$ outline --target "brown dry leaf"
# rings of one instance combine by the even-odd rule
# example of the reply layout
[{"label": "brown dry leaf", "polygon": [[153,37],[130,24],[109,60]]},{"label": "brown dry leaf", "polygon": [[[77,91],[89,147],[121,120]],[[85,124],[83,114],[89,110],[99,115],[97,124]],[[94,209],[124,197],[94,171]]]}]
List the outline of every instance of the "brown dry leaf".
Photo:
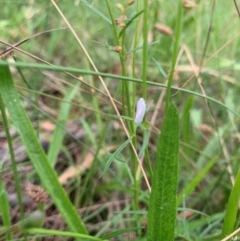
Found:
[{"label": "brown dry leaf", "polygon": [[[84,161],[78,165],[76,166],[71,166],[66,169],[59,177],[59,181],[61,184],[65,184],[68,180],[74,178],[85,171],[89,168],[90,168],[94,159],[94,156],[90,151],[85,157]],[[108,152],[110,152],[115,150],[119,147],[115,145],[111,145],[113,146],[109,146],[106,148]],[[105,149],[101,149],[99,152],[99,155],[102,155],[106,153]]]}]

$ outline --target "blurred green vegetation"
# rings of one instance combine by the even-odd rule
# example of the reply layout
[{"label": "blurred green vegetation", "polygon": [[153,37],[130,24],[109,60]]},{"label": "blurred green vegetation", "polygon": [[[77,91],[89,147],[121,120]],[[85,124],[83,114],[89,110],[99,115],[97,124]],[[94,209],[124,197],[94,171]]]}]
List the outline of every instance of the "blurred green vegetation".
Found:
[{"label": "blurred green vegetation", "polygon": [[[70,140],[64,137],[59,150],[64,154],[64,158],[59,157],[55,166],[58,176],[70,166],[78,166],[91,159],[91,165],[85,168],[83,172],[64,184],[76,208],[87,208],[82,218],[87,223],[99,225],[99,229],[91,232],[97,236],[119,229],[134,227],[135,215],[131,215],[133,194],[132,159],[132,148],[125,148],[117,157],[101,179],[99,178],[111,153],[126,141],[126,134],[121,126],[110,102],[107,97],[62,72],[28,68],[21,69],[25,82],[15,67],[12,71],[15,82],[27,112],[39,136],[46,135],[48,140],[52,141],[53,133],[42,133],[42,123],[61,123],[60,113],[64,113],[64,103],[71,103],[71,109],[64,118],[64,134],[71,136]],[[239,118],[223,107],[199,97],[172,90],[172,100],[179,110],[181,126],[180,134],[179,191],[181,195],[188,186],[192,184],[193,190],[189,195],[181,197],[182,202],[179,208],[186,208],[186,213],[181,209],[178,213],[176,240],[220,240],[226,204],[239,168]],[[179,54],[173,86],[180,87],[212,97],[238,113],[240,101],[238,97],[239,87],[238,79],[240,67],[239,58],[240,51],[239,28],[240,21],[233,1],[216,1],[215,8],[210,0],[198,0],[194,8],[184,9]],[[32,38],[18,47],[54,65],[89,70],[93,69],[87,57],[50,0],[2,0],[0,11],[0,39],[12,45],[28,37]],[[121,75],[121,66],[118,53],[112,50],[116,44],[108,10],[105,1],[90,1],[73,0],[69,1],[55,1],[71,25],[100,72]],[[158,32],[155,25],[161,24],[175,30],[178,0],[156,0],[149,3],[147,80],[164,84],[170,70],[173,53],[174,35],[168,35]],[[158,104],[164,89],[154,86],[148,86],[146,102],[149,108],[146,115],[146,121],[151,123],[151,119],[156,110],[156,119],[150,125],[151,134],[148,144],[150,159],[154,160],[158,136],[163,122],[165,102]],[[137,47],[142,47],[142,14],[126,29],[124,46],[127,52],[134,50],[134,41],[137,37]],[[134,67],[134,76],[141,79],[142,69],[142,48],[128,54],[125,60],[127,76],[132,77],[132,57],[136,53],[136,61]],[[121,103],[121,81],[111,78],[103,78],[113,98]],[[146,211],[150,195],[143,177],[139,189],[139,208]],[[145,240],[146,226],[145,214],[140,215],[143,228],[140,237],[122,234],[113,240]],[[114,19],[119,19],[122,14],[121,8],[127,1],[110,0]],[[88,75],[78,77],[104,93],[104,88],[97,77]],[[137,1],[125,9],[128,20],[138,11],[143,10],[143,1]],[[133,102],[143,95],[141,86],[129,82]],[[18,62],[41,63],[37,60],[15,50],[15,57]],[[196,184],[191,182],[215,157],[216,161]],[[137,145],[139,152],[143,141],[143,131],[138,128]],[[92,207],[109,202],[109,208],[101,210]],[[72,151],[71,142],[80,146],[76,154]],[[78,130],[84,132],[84,138],[74,137]],[[79,89],[71,98],[68,96],[73,87]],[[79,127],[73,132],[69,129],[74,123]],[[34,182],[37,177],[33,174],[26,177]],[[153,59],[163,68],[161,74]],[[4,50],[8,47],[1,44],[0,49]],[[122,105],[116,104],[122,114]],[[110,204],[121,202],[112,208]],[[104,148],[110,152],[103,155]],[[149,178],[145,162],[143,165]],[[31,36],[43,32],[40,36]],[[138,32],[134,33],[137,26]]]}]

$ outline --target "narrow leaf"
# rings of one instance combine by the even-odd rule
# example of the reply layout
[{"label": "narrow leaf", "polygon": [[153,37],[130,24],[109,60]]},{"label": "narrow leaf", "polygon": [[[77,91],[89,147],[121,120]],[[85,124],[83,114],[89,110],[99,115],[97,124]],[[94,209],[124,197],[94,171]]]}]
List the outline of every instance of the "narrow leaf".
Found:
[{"label": "narrow leaf", "polygon": [[[4,226],[7,227],[7,231],[11,225],[11,221],[10,206],[8,198],[8,195],[5,188],[4,184],[0,178],[0,211],[0,212],[3,222]],[[12,240],[12,236],[10,232],[7,232],[6,235],[6,240]]]},{"label": "narrow leaf", "polygon": [[101,174],[100,179],[105,173],[107,171],[111,164],[117,156],[129,143],[132,139],[131,137],[126,141],[112,154],[111,155],[109,159],[108,159],[103,171],[102,176]]},{"label": "narrow leaf", "polygon": [[112,24],[110,19],[100,11],[93,6],[93,2],[92,4],[90,4],[85,0],[81,0],[81,3],[92,10],[94,12],[100,16],[110,24]]},{"label": "narrow leaf", "polygon": [[211,159],[204,167],[193,179],[184,189],[178,196],[177,202],[177,206],[178,206],[182,203],[183,199],[183,195],[189,196],[195,189],[198,184],[206,177],[206,175],[212,167],[216,162],[218,159],[218,157],[215,157]]},{"label": "narrow leaf", "polygon": [[39,142],[29,119],[21,103],[21,101],[15,88],[13,82],[11,74],[8,66],[2,66],[0,69],[0,90],[11,119],[14,125],[18,131],[31,161],[43,184],[46,190],[48,191],[57,207],[60,212],[71,230],[75,232],[86,234],[87,231],[78,214],[76,210],[70,201],[66,193],[63,188],[58,181],[57,175],[54,170],[51,166],[43,149]]},{"label": "narrow leaf", "polygon": [[[194,103],[194,98],[192,95],[191,98],[190,96],[184,106],[182,118],[182,124],[181,122],[182,130],[182,134],[183,140],[186,145],[190,145],[191,143],[191,123],[190,118],[191,120],[190,112]],[[189,156],[190,155],[190,151],[189,147],[186,146],[185,145],[183,150],[185,155]]]},{"label": "narrow leaf", "polygon": [[167,75],[160,64],[153,58],[152,59],[155,65],[159,72],[160,73],[161,73],[166,80],[168,78]]},{"label": "narrow leaf", "polygon": [[175,106],[171,104],[165,117],[158,143],[156,156],[154,164],[154,169],[152,184],[152,191],[150,197],[148,215],[148,223],[147,240],[150,241],[162,240],[167,241],[173,241],[176,221],[176,200],[178,181],[178,163],[179,135],[179,119],[177,110]]},{"label": "narrow leaf", "polygon": [[228,200],[226,212],[225,216],[224,221],[222,232],[222,238],[226,237],[228,235],[234,231],[234,226],[237,220],[238,207],[240,195],[240,170],[238,170],[238,173],[233,187]]},{"label": "narrow leaf", "polygon": [[48,159],[53,167],[54,167],[57,159],[57,157],[61,148],[65,133],[65,128],[68,116],[71,108],[71,104],[70,103],[73,98],[78,91],[79,83],[77,85],[69,89],[66,94],[60,108],[58,119],[54,132],[52,140],[49,148],[48,155]]}]

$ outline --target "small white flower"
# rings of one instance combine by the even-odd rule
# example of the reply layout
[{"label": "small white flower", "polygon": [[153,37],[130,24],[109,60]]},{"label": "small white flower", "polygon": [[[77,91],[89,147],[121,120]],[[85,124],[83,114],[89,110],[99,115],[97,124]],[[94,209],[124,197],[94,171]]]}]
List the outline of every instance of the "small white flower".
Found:
[{"label": "small white flower", "polygon": [[135,119],[135,123],[137,124],[141,124],[145,114],[146,108],[146,104],[144,99],[142,98],[140,98],[137,103],[136,114]]}]

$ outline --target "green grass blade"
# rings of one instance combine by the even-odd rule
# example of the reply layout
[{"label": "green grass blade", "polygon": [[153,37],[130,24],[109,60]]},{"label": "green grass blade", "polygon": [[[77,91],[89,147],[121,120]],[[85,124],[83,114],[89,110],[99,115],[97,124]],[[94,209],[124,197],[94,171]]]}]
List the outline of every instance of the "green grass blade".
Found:
[{"label": "green grass blade", "polygon": [[56,236],[65,237],[69,237],[80,238],[80,240],[87,241],[93,240],[94,241],[107,241],[109,240],[104,240],[100,238],[84,234],[76,233],[65,231],[55,230],[39,228],[28,228],[30,229],[26,229],[25,232],[31,234],[35,235]]},{"label": "green grass blade", "polygon": [[[187,101],[185,105],[184,106],[183,114],[182,119],[182,128],[183,140],[185,144],[190,144],[191,137],[190,128],[191,124],[190,117],[190,112],[192,107],[194,103],[194,98],[192,95]],[[184,152],[185,154],[187,153],[185,152]]]},{"label": "green grass blade", "polygon": [[123,143],[114,153],[110,155],[109,159],[108,159],[103,171],[102,176],[101,174],[100,179],[105,173],[107,171],[111,164],[114,160],[115,159],[116,159],[118,155],[129,143],[132,139],[132,137],[131,137]]},{"label": "green grass blade", "polygon": [[[129,50],[126,54],[127,55],[132,54],[130,53],[137,52],[139,49],[140,51],[143,47],[143,46],[142,44],[141,46],[139,46],[133,49]],[[159,41],[155,41],[153,42],[148,44],[148,48],[149,47],[158,43],[159,43]]]},{"label": "green grass blade", "polygon": [[0,92],[2,95],[11,119],[14,125],[20,134],[20,136],[28,154],[30,159],[44,186],[51,196],[58,209],[65,220],[69,227],[72,231],[82,233],[86,235],[87,231],[78,214],[74,207],[70,201],[66,193],[63,188],[58,181],[57,175],[51,166],[44,151],[37,138],[33,128],[29,119],[21,103],[21,101],[15,88],[13,82],[9,67],[3,67],[3,65],[0,69]]},{"label": "green grass blade", "polygon": [[[8,199],[8,195],[6,191],[3,183],[1,179],[0,180],[0,211],[3,222],[3,224],[7,229],[8,230],[11,225],[11,221],[10,206]],[[12,240],[12,236],[10,232],[7,232],[6,235],[6,240]]]},{"label": "green grass blade", "polygon": [[61,148],[65,133],[65,128],[67,119],[68,119],[71,106],[70,102],[78,92],[79,82],[77,85],[72,88],[69,89],[66,94],[60,108],[59,115],[57,123],[58,123],[55,128],[54,133],[48,153],[48,159],[52,165],[53,166],[55,165],[57,158],[59,152]]},{"label": "green grass blade", "polygon": [[92,4],[89,4],[86,0],[82,0],[81,3],[85,5],[85,6],[89,8],[94,12],[100,16],[110,24],[112,24],[111,20],[105,15],[100,11],[93,6],[93,2]]},{"label": "green grass blade", "polygon": [[236,178],[235,183],[230,194],[229,199],[227,205],[226,213],[225,215],[224,222],[222,230],[222,238],[226,237],[228,235],[233,232],[235,223],[236,221],[238,210],[238,204],[240,196],[240,170],[239,170]]},{"label": "green grass blade", "polygon": [[159,72],[160,73],[161,73],[164,78],[167,79],[167,75],[160,64],[153,58],[152,59],[155,65]]},{"label": "green grass blade", "polygon": [[218,157],[215,157],[211,159],[212,160],[208,162],[201,171],[202,172],[199,172],[187,186],[178,196],[177,201],[177,206],[178,206],[182,203],[183,199],[183,195],[189,196],[194,190],[199,183],[206,177],[206,175],[212,167],[216,162],[218,159]]},{"label": "green grass blade", "polygon": [[174,76],[175,71],[175,67],[177,60],[180,43],[181,32],[182,26],[182,20],[183,10],[182,1],[180,0],[178,2],[178,10],[176,22],[175,33],[174,39],[175,39],[174,43],[172,60],[171,69],[168,80],[166,94],[166,108],[167,110],[170,103],[171,95],[171,88]]},{"label": "green grass blade", "polygon": [[106,234],[101,237],[103,239],[108,239],[116,237],[121,235],[122,234],[130,233],[131,232],[135,231],[139,229],[138,227],[133,227],[131,228],[127,228],[114,231],[113,231],[110,233]]},{"label": "green grass blade", "polygon": [[[134,78],[127,76],[118,75],[101,72],[89,71],[89,70],[73,68],[71,67],[55,66],[51,66],[44,64],[33,63],[13,62],[0,61],[0,66],[18,66],[24,68],[38,68],[47,70],[62,71],[66,71],[79,74],[86,75],[99,76],[120,80],[128,81],[136,83],[142,83],[141,79]],[[177,87],[172,85],[170,89],[179,91],[206,99],[216,104],[226,110],[228,110],[235,115],[235,116],[240,117],[240,113],[239,113],[233,109],[230,108],[226,105],[216,99],[211,97],[207,95],[204,95],[200,93],[186,89]],[[151,81],[146,82],[148,86],[156,86],[160,87],[167,88],[166,84],[159,83]]]},{"label": "green grass blade", "polygon": [[[13,62],[0,61],[0,66],[18,66],[24,68],[38,68],[47,70],[62,71],[67,71],[84,75],[100,76],[114,79],[128,81],[136,83],[142,83],[141,79],[134,78],[127,76],[118,75],[100,72],[91,71],[83,69],[79,69],[70,67],[56,66],[51,66],[44,64],[33,63]],[[240,113],[230,108],[226,105],[216,99],[211,97],[207,95],[204,95],[200,93],[186,89],[177,87],[172,85],[170,89],[179,91],[206,99],[222,107],[223,109],[228,110],[232,113],[238,117],[240,117]],[[156,86],[160,87],[167,88],[166,84],[159,83],[151,81],[146,82],[148,86]]]},{"label": "green grass blade", "polygon": [[154,166],[154,170],[152,184],[152,191],[150,197],[148,216],[148,223],[147,240],[150,241],[162,240],[167,241],[173,241],[174,237],[175,224],[176,220],[176,198],[178,182],[178,163],[179,135],[179,119],[177,110],[175,106],[171,104],[165,118],[163,125],[161,134],[158,143],[156,156]]}]

